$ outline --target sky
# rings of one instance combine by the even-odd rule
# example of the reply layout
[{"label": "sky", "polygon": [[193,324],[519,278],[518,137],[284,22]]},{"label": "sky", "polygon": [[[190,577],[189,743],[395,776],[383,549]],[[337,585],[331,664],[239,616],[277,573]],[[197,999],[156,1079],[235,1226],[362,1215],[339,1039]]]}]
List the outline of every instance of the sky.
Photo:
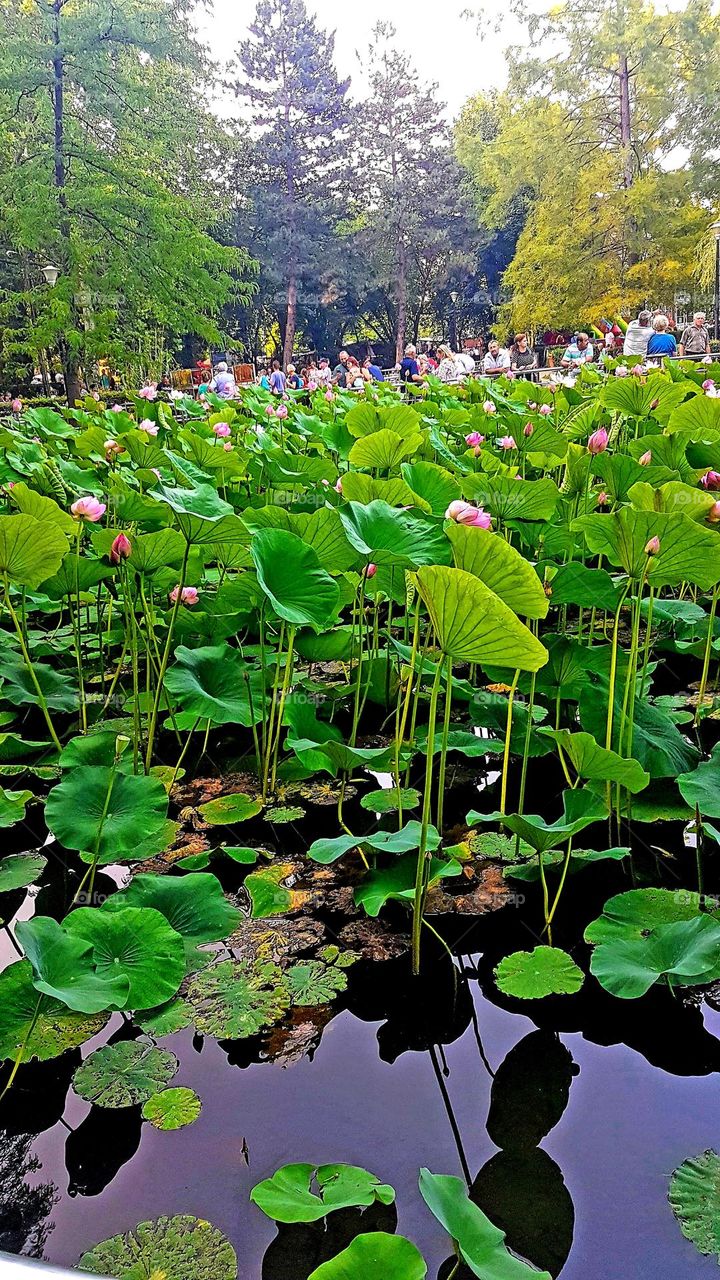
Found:
[{"label": "sky", "polygon": [[[463,16],[469,8],[468,0],[441,0],[436,6],[420,0],[367,0],[361,5],[329,0],[306,0],[308,10],[315,13],[321,26],[336,31],[336,64],[340,77],[352,77],[351,91],[360,96],[364,88],[359,59],[363,57],[370,43],[373,28],[378,21],[392,21],[397,31],[397,44],[410,55],[423,82],[438,82],[440,99],[447,103],[447,116],[450,121],[457,116],[467,98],[480,91],[504,86],[505,69],[502,51],[508,40],[507,30],[501,35],[488,31],[482,40],[477,36],[475,19]],[[201,10],[196,19],[197,25],[216,58],[228,61],[243,38],[255,11],[255,0],[214,0],[212,12]]]}]

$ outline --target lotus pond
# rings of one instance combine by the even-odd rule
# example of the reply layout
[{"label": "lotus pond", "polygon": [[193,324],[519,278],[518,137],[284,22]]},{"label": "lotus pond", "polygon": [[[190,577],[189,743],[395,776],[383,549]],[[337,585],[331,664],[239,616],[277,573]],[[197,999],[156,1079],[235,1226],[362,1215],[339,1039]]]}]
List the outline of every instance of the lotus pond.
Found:
[{"label": "lotus pond", "polygon": [[647,371],[620,363],[548,385],[504,379],[449,388],[433,381],[406,399],[388,385],[356,394],[297,393],[281,404],[255,387],[234,402],[133,398],[112,409],[92,399],[72,410],[31,409],[0,421],[2,629],[0,695],[0,1247],[106,1276],[179,1280],[519,1280],[525,1278],[685,1280],[715,1274],[720,1256],[720,1133],[715,1115],[720,1054],[720,535],[720,366],[682,362]]}]

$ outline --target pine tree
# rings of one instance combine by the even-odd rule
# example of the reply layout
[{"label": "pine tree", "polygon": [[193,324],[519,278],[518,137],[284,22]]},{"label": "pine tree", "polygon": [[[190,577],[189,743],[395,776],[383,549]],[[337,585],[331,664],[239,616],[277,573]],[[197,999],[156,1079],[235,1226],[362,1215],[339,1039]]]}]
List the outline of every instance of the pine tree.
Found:
[{"label": "pine tree", "polygon": [[238,50],[238,62],[242,78],[235,83],[236,93],[250,102],[256,136],[253,185],[249,193],[255,234],[252,242],[270,281],[275,281],[282,296],[277,298],[284,321],[283,357],[285,365],[291,360],[303,287],[316,302],[323,257],[341,212],[338,196],[345,167],[342,150],[342,134],[346,124],[346,96],[350,81],[339,81],[334,68],[334,35],[322,31],[301,0],[259,0],[249,39]]}]

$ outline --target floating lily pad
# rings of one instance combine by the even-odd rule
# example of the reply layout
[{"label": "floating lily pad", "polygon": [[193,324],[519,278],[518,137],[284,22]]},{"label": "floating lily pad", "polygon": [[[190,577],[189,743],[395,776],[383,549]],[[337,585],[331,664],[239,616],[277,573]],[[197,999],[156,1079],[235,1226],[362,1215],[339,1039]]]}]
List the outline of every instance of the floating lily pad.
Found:
[{"label": "floating lily pad", "polygon": [[43,871],[47,863],[47,858],[38,853],[10,854],[0,861],[0,893],[26,887],[35,882]]},{"label": "floating lily pad", "polygon": [[161,875],[144,874],[135,876],[126,888],[108,898],[102,909],[110,912],[130,907],[152,908],[164,916],[172,928],[190,942],[197,943],[216,941],[228,936],[239,922],[240,914],[225,898],[219,883],[215,877],[201,874],[191,874],[178,878]]},{"label": "floating lily pad", "polygon": [[77,1265],[80,1270],[124,1280],[237,1280],[237,1259],[234,1249],[220,1231],[208,1222],[189,1215],[179,1215],[140,1223],[133,1231],[105,1240],[83,1255]]},{"label": "floating lily pad", "polygon": [[59,1001],[40,994],[33,985],[33,972],[29,961],[23,960],[12,964],[0,974],[0,1060],[16,1057],[22,1051],[22,1061],[36,1059],[43,1061],[54,1058],[71,1049],[75,1049],[102,1029],[110,1016],[106,1013],[89,1016],[72,1011]]},{"label": "floating lily pad", "polygon": [[300,1006],[310,1006],[329,1003],[341,992],[347,988],[347,976],[343,969],[333,964],[328,965],[319,960],[312,960],[295,964],[287,970],[285,977],[293,1004]]},{"label": "floating lily pad", "polygon": [[178,1060],[169,1050],[160,1048],[145,1040],[135,1041],[123,1041],[105,1046],[91,1054],[78,1069],[73,1078],[73,1087],[80,1097],[99,1106],[114,1109],[140,1104],[167,1085],[178,1069]]},{"label": "floating lily pad", "polygon": [[262,809],[262,803],[246,793],[239,792],[216,798],[200,806],[199,813],[206,822],[212,825],[233,825],[251,818],[260,813]]},{"label": "floating lily pad", "polygon": [[143,1105],[142,1116],[157,1129],[164,1131],[175,1130],[189,1126],[199,1117],[202,1107],[201,1100],[192,1088],[176,1087],[166,1089],[152,1095]]},{"label": "floating lily pad", "polygon": [[251,1036],[278,1021],[290,1005],[290,997],[280,969],[272,963],[253,965],[244,961],[227,960],[219,963],[192,978],[188,991],[188,1000],[193,1010],[193,1018],[197,1030],[220,1039],[233,1039]]},{"label": "floating lily pad", "polygon": [[702,1255],[720,1255],[720,1157],[717,1152],[709,1149],[696,1157],[685,1160],[674,1172],[671,1179],[668,1196],[671,1207],[684,1236],[693,1243]]},{"label": "floating lily pad", "polygon": [[514,836],[510,836],[497,832],[473,833],[468,839],[468,844],[472,853],[477,856],[495,859],[505,862],[514,862],[534,855],[533,847],[525,841]]},{"label": "floating lily pad", "polygon": [[157,1037],[165,1036],[184,1029],[192,1025],[193,1019],[193,1011],[185,999],[181,997],[176,997],[155,1008],[134,1016],[134,1020],[137,1026],[147,1033]]},{"label": "floating lily pad", "polygon": [[504,957],[495,970],[497,984],[502,993],[522,999],[537,999],[556,994],[573,994],[580,990],[584,980],[583,972],[566,952],[559,948],[539,946],[532,951],[519,951]]},{"label": "floating lily pad", "polygon": [[286,1164],[272,1176],[256,1185],[251,1192],[250,1198],[269,1217],[278,1222],[287,1223],[306,1223],[319,1221],[333,1211],[350,1207],[367,1207],[378,1201],[383,1204],[392,1204],[395,1198],[395,1190],[362,1168],[342,1164],[315,1166],[309,1163]]},{"label": "floating lily pad", "polygon": [[381,788],[365,794],[360,801],[361,807],[372,812],[383,814],[397,811],[401,806],[403,810],[417,809],[420,801],[420,793],[414,788],[385,788]]},{"label": "floating lily pad", "polygon": [[311,1273],[307,1280],[391,1280],[423,1280],[427,1273],[427,1266],[416,1246],[404,1237],[380,1232],[360,1234],[337,1256],[323,1263]]},{"label": "floating lily pad", "polygon": [[290,823],[302,819],[305,814],[305,810],[299,806],[277,806],[266,810],[265,819],[270,822],[276,824]]}]

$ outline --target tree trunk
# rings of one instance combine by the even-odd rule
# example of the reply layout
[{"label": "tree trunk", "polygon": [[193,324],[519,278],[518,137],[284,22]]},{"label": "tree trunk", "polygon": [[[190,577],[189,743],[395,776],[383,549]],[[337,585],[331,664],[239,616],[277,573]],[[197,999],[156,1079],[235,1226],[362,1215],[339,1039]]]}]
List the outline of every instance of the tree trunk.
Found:
[{"label": "tree trunk", "polygon": [[[52,100],[54,133],[53,148],[53,177],[58,199],[59,216],[59,228],[63,244],[63,260],[60,264],[67,275],[71,265],[70,238],[70,221],[66,195],[64,143],[64,56],[62,50],[60,34],[60,15],[64,0],[53,0],[53,77],[51,95]],[[64,340],[59,340],[58,347],[64,374],[67,401],[71,407],[80,398],[81,386],[79,375],[79,360],[76,354],[70,351]]]},{"label": "tree trunk", "polygon": [[294,267],[290,271],[288,283],[287,308],[283,352],[283,365],[285,369],[292,360],[292,356],[297,320],[297,279]]},{"label": "tree trunk", "polygon": [[406,247],[402,232],[401,231],[398,242],[398,262],[396,288],[397,300],[396,338],[395,344],[396,350],[396,363],[400,362],[403,357],[405,342],[405,335],[407,319],[407,264]]},{"label": "tree trunk", "polygon": [[620,137],[622,152],[623,178],[624,185],[627,190],[633,185],[634,177],[634,169],[632,151],[631,122],[630,93],[630,79],[627,54],[620,52],[619,57],[620,118]]}]

